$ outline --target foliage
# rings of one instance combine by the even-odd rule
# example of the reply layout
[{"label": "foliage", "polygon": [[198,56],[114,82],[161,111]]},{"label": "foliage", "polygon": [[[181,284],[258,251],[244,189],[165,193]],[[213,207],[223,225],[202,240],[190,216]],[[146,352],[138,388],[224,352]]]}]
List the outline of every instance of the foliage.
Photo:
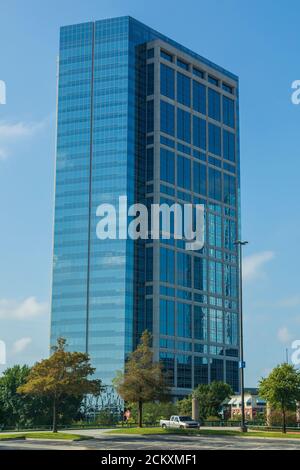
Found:
[{"label": "foliage", "polygon": [[287,416],[286,415],[288,410],[295,410],[296,406],[296,401],[300,401],[300,371],[298,371],[291,365],[285,363],[274,368],[267,378],[260,379],[259,388],[259,395],[263,398],[275,409],[280,409],[282,418],[282,429],[283,433],[286,433]]},{"label": "foliage", "polygon": [[101,384],[99,380],[90,380],[88,377],[94,373],[95,369],[91,366],[88,354],[77,352],[65,352],[66,340],[62,338],[59,338],[53,354],[48,358],[38,363],[31,369],[25,384],[18,387],[17,392],[26,395],[48,398],[52,405],[53,427],[53,432],[57,432],[57,419],[58,409],[65,397],[68,396],[79,398],[88,393],[99,394]]},{"label": "foliage", "polygon": [[182,415],[192,416],[192,395],[189,395],[189,396],[180,400],[178,400],[176,404],[177,408],[177,414]]},{"label": "foliage", "polygon": [[102,409],[98,414],[96,420],[96,424],[105,426],[109,426],[114,425],[118,423],[120,419],[120,414],[115,412],[110,409]]},{"label": "foliage", "polygon": [[[169,419],[171,415],[177,414],[177,407],[175,403],[169,402],[158,402],[154,403],[152,402],[150,403],[145,403],[143,407],[143,415],[144,419],[143,420],[145,424],[149,425],[153,425],[158,424],[160,419]],[[138,405],[135,402],[127,407],[131,410],[131,423],[137,423],[138,417]]]},{"label": "foliage", "polygon": [[[268,421],[268,425],[271,426],[281,426],[282,424],[282,414],[280,410],[272,410],[269,417]],[[297,424],[296,414],[295,411],[287,410],[286,413],[286,425],[289,426],[296,426]]]},{"label": "foliage", "polygon": [[1,425],[7,427],[23,427],[41,424],[46,424],[50,423],[50,419],[49,415],[45,409],[45,402],[39,398],[31,396],[21,397],[17,392],[18,387],[26,383],[31,369],[27,365],[22,366],[16,365],[16,366],[6,369],[0,379],[0,398],[1,420]]},{"label": "foliage", "polygon": [[215,422],[220,421],[220,416],[207,416],[205,420],[205,421],[210,422]]},{"label": "foliage", "polygon": [[137,346],[136,350],[131,353],[125,366],[125,372],[118,372],[114,382],[117,391],[122,398],[127,402],[132,402],[138,404],[138,418],[139,426],[142,427],[142,412],[144,403],[158,400],[163,401],[167,399],[168,395],[168,389],[165,376],[162,369],[162,365],[158,362],[153,362],[153,354],[151,348],[151,334],[146,330],[142,335],[140,344]]},{"label": "foliage", "polygon": [[209,416],[217,416],[221,406],[223,402],[233,394],[231,387],[227,383],[214,381],[210,384],[202,384],[197,387],[193,392],[193,396],[198,400],[199,404],[199,414],[201,419],[204,420]]},{"label": "foliage", "polygon": [[[43,425],[47,425],[51,423],[51,404],[49,398],[32,395],[27,395],[21,396],[16,390],[27,382],[31,369],[26,365],[22,366],[16,365],[16,366],[6,369],[0,379],[0,426],[5,427],[26,428]],[[79,418],[80,414],[80,409],[82,397],[63,396],[58,409],[58,419],[61,424],[69,423],[74,419]]]}]

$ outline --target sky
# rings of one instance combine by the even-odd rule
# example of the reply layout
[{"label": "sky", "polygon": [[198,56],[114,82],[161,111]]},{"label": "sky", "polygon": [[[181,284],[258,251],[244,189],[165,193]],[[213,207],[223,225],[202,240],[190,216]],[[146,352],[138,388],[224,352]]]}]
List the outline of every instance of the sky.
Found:
[{"label": "sky", "polygon": [[[282,1],[278,0],[187,0],[174,4],[174,0],[143,2],[136,0],[0,0],[0,80],[5,81],[7,89],[6,105],[0,105],[0,337],[7,345],[7,365],[33,363],[49,354],[50,302],[54,183],[56,80],[59,26],[117,16],[130,15],[237,74],[240,80],[241,177],[242,193],[242,235],[250,242],[244,252],[244,291],[246,386],[256,386],[258,380],[286,358],[286,347],[291,352],[292,341],[300,338],[300,293],[299,272],[300,258],[298,244],[300,237],[299,202],[299,178],[300,166],[299,143],[300,107],[291,102],[292,82],[300,78],[299,57],[299,26],[300,4],[297,0]],[[6,368],[0,365],[0,373]]]}]

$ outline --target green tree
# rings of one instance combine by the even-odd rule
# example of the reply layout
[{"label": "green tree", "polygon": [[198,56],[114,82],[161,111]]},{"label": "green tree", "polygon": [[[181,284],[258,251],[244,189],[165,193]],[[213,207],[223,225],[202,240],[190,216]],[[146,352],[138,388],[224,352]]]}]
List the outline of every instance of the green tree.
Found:
[{"label": "green tree", "polygon": [[147,402],[158,400],[163,401],[167,400],[168,396],[168,389],[165,376],[162,369],[162,365],[158,362],[153,362],[153,354],[151,348],[151,335],[147,330],[142,334],[141,341],[135,351],[131,353],[126,363],[124,373],[119,371],[114,381],[114,384],[118,393],[125,401],[130,402],[137,403],[138,409],[138,425],[142,428],[143,416],[143,404]]},{"label": "green tree", "polygon": [[267,378],[261,379],[259,383],[259,395],[267,401],[272,407],[281,411],[282,423],[282,429],[283,433],[286,433],[286,414],[288,410],[296,409],[296,401],[300,401],[300,371],[298,371],[291,365],[285,363],[274,368]]},{"label": "green tree", "polygon": [[196,388],[194,390],[192,394],[199,402],[199,414],[201,419],[205,419],[209,416],[218,416],[219,411],[222,404],[226,399],[233,395],[233,391],[229,384],[223,382],[215,381],[210,384],[201,384]]},{"label": "green tree", "polygon": [[[188,415],[189,417],[192,413],[192,395],[190,395],[178,401],[177,401],[176,405],[177,407],[177,414],[184,415]],[[175,414],[176,414],[176,413],[172,413]]]},{"label": "green tree", "polygon": [[[25,395],[21,396],[16,390],[27,382],[31,368],[26,365],[22,366],[16,365],[5,370],[0,378],[0,426],[20,427],[30,427],[40,425],[47,425],[51,423],[50,398],[33,395]],[[80,409],[83,396],[79,397],[63,396],[58,409],[58,417],[61,423],[70,423],[73,418],[80,416]]]},{"label": "green tree", "polygon": [[[151,425],[158,424],[160,419],[169,419],[170,416],[177,414],[177,407],[175,403],[169,402],[146,402],[143,407],[143,420],[144,424]],[[131,417],[133,421],[137,422],[138,418],[138,403],[129,403],[128,408],[131,412]]]},{"label": "green tree", "polygon": [[31,426],[36,424],[47,423],[49,417],[45,409],[45,402],[38,397],[29,396],[21,397],[17,392],[18,387],[26,383],[31,369],[27,365],[21,366],[17,365],[5,370],[0,380],[0,396],[1,424],[4,426],[15,426],[20,427]]},{"label": "green tree", "polygon": [[98,380],[92,380],[88,378],[94,373],[95,369],[91,366],[88,354],[79,352],[65,352],[66,342],[65,338],[59,338],[57,342],[57,346],[53,348],[53,354],[47,359],[43,360],[35,365],[31,370],[25,384],[18,387],[17,392],[25,395],[49,398],[52,408],[53,428],[53,432],[57,432],[57,419],[58,409],[65,397],[80,397],[86,394],[99,394],[101,389],[101,382]]}]

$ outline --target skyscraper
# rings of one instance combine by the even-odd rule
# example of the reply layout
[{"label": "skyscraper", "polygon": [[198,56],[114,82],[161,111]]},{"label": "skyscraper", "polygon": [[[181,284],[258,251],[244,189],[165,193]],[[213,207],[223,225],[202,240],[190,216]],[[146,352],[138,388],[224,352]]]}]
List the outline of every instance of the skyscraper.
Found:
[{"label": "skyscraper", "polygon": [[[187,394],[195,386],[215,380],[225,380],[238,392],[238,263],[235,242],[239,233],[239,187],[238,77],[130,17],[123,17],[61,27],[58,81],[57,139],[51,337],[51,344],[60,336],[66,337],[70,350],[88,351],[98,377],[106,384],[110,384],[117,370],[122,370],[127,356],[135,347],[142,332],[147,329],[153,334],[154,359],[161,360],[168,372],[173,395],[179,397]],[[175,203],[205,204],[205,246],[196,252],[186,251],[184,240],[167,239],[151,240],[113,239],[99,240],[96,235],[97,207],[102,203],[118,206],[119,197],[126,195],[129,205],[138,202],[147,205],[154,203],[171,205]]]}]

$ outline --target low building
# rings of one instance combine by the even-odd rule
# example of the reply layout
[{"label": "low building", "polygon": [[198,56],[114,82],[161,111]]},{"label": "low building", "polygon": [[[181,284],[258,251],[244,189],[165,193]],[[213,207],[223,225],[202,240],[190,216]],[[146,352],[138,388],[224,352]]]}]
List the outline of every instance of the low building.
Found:
[{"label": "low building", "polygon": [[[266,401],[258,396],[258,390],[254,388],[249,389],[245,389],[244,399],[245,409],[245,416],[247,420],[255,420],[260,414],[265,412],[266,408]],[[231,397],[228,403],[231,419],[233,419],[241,414],[241,405],[242,407],[241,395],[235,395]]]}]

